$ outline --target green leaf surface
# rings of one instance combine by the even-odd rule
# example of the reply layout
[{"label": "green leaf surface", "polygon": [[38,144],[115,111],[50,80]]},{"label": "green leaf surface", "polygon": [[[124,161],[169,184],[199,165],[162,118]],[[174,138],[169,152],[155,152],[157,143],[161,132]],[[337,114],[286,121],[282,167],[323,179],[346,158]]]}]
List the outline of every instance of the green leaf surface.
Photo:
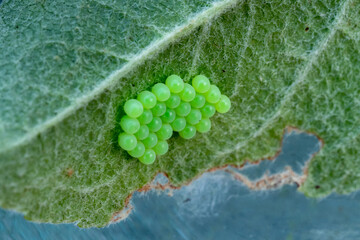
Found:
[{"label": "green leaf surface", "polygon": [[[324,196],[332,192],[346,193],[360,188],[360,4],[359,0],[327,1],[220,1],[216,3],[204,1],[165,1],[138,1],[4,1],[0,7],[0,206],[25,213],[27,219],[45,222],[78,222],[81,227],[106,226],[114,212],[121,210],[129,194],[145,185],[160,171],[167,173],[173,185],[181,185],[210,168],[227,164],[241,165],[246,160],[255,160],[273,156],[279,149],[284,129],[289,125],[314,133],[323,139],[325,144],[320,153],[311,161],[307,180],[300,190],[310,196]],[[118,146],[116,140],[120,131],[119,122],[124,102],[158,82],[163,82],[170,74],[179,74],[186,82],[199,73],[207,76],[232,100],[232,109],[227,114],[217,114],[212,118],[213,130],[188,141],[176,136],[169,140],[169,153],[158,158],[153,165],[147,166],[132,158]]]}]

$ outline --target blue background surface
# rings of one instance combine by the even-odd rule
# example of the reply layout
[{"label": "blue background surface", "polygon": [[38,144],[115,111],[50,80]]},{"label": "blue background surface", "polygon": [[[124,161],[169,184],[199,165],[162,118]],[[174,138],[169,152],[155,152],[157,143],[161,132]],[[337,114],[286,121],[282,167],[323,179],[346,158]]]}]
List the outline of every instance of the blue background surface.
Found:
[{"label": "blue background surface", "polygon": [[[360,193],[355,193],[348,195],[341,195],[333,194],[324,199],[309,199],[297,191],[297,186],[294,184],[275,189],[263,191],[252,191],[225,170],[221,170],[204,174],[189,185],[177,190],[167,190],[163,191],[153,190],[143,193],[136,192],[131,200],[131,204],[134,208],[128,217],[122,221],[104,228],[81,229],[73,224],[40,224],[26,221],[21,214],[0,209],[0,239],[248,239],[312,239],[360,239]],[[316,137],[308,134],[293,132],[284,136],[282,153],[273,161],[265,160],[258,164],[247,164],[241,170],[228,167],[252,180],[259,179],[265,172],[269,175],[281,172],[287,164],[299,175],[305,163],[313,154],[319,150],[320,145]],[[162,182],[167,181],[162,174],[155,180]]]}]

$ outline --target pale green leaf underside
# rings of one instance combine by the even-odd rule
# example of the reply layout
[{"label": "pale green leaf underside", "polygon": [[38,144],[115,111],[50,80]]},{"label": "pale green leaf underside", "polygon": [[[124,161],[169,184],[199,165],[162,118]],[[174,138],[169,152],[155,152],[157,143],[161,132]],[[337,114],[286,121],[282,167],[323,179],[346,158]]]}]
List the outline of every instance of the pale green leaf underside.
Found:
[{"label": "pale green leaf underside", "polygon": [[[9,50],[1,55],[1,77],[11,76],[14,80],[2,79],[0,91],[10,90],[0,108],[5,117],[0,117],[0,142],[21,138],[34,127],[59,114],[79,98],[90,96],[60,121],[44,129],[30,141],[8,148],[0,154],[0,206],[24,212],[27,218],[38,221],[65,222],[80,221],[80,226],[103,226],[108,222],[113,212],[121,210],[128,195],[148,182],[159,171],[167,172],[173,184],[180,185],[209,168],[230,163],[237,164],[274,155],[280,146],[280,141],[284,128],[289,125],[315,133],[324,140],[325,146],[310,164],[309,176],[301,190],[309,196],[322,196],[334,191],[345,193],[360,188],[360,129],[359,125],[360,113],[360,34],[360,3],[356,0],[338,1],[240,1],[231,7],[232,2],[221,2],[230,9],[215,7],[209,3],[202,3],[187,11],[193,13],[194,20],[189,24],[187,15],[180,21],[168,19],[175,7],[183,17],[182,6],[172,5],[158,6],[163,17],[155,28],[168,33],[176,32],[174,26],[181,24],[189,26],[195,22],[201,25],[185,36],[178,31],[166,44],[162,42],[147,59],[130,66],[124,75],[114,73],[155,39],[133,26],[123,28],[110,21],[100,21],[111,28],[95,27],[99,11],[88,11],[78,19],[88,26],[93,37],[99,40],[68,46],[84,53],[78,63],[68,51],[58,52],[51,49],[44,54],[27,46],[17,52],[19,56]],[[232,100],[233,108],[228,114],[214,116],[212,132],[197,135],[192,141],[176,137],[171,138],[169,153],[158,159],[154,165],[146,166],[131,158],[117,146],[116,139],[119,129],[117,121],[121,116],[121,108],[124,101],[174,73],[181,75],[187,82],[198,73],[207,75]],[[37,11],[37,18],[9,14],[11,2],[5,2],[0,8],[1,24],[15,25],[21,16],[29,22],[38,20],[42,30],[55,28],[49,22],[70,28],[75,24],[63,15],[57,13],[59,4],[52,11]],[[122,4],[89,3],[93,10],[101,10],[105,5],[110,15],[99,14],[106,19],[111,18],[111,12],[126,12],[143,24],[157,21],[155,15],[135,14],[132,5]],[[115,28],[120,32],[125,30],[127,38],[141,35],[134,47],[134,39],[124,43],[112,42],[106,37]],[[1,42],[19,44],[27,41],[26,33],[16,40],[10,29],[1,28]],[[111,76],[112,82],[96,95],[86,95]],[[36,69],[45,66],[44,74],[36,80]],[[210,9],[209,18],[195,18]],[[35,49],[47,49],[48,43],[40,43]],[[156,32],[158,41],[169,35]],[[37,99],[37,94],[47,91],[47,97]],[[45,9],[46,2],[33,5]],[[59,33],[67,41],[65,29]],[[14,57],[20,57],[27,65],[23,65]],[[6,64],[13,57],[16,65]],[[27,82],[25,77],[32,79],[31,84]],[[31,35],[28,39],[41,37]],[[51,65],[58,60],[60,65]],[[67,68],[72,63],[73,71]],[[30,94],[24,96],[20,90]],[[25,3],[15,3],[19,7]],[[218,17],[213,12],[218,9]],[[67,100],[59,101],[59,97]]]},{"label": "pale green leaf underside", "polygon": [[53,1],[49,2],[27,1],[22,3],[18,1],[5,1],[0,8],[0,50],[1,54],[0,63],[0,100],[0,151],[30,140],[37,134],[50,126],[54,125],[91,100],[118,79],[159,49],[203,22],[236,1],[203,0],[189,1],[175,0],[149,1],[145,4],[140,1],[101,1]]}]

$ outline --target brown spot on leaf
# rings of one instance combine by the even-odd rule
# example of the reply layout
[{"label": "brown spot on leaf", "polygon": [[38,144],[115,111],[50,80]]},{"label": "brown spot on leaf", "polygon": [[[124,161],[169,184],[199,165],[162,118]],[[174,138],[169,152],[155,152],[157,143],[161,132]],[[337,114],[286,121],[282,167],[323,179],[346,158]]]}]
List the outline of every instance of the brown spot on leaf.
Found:
[{"label": "brown spot on leaf", "polygon": [[67,168],[69,169],[66,169],[65,173],[67,177],[71,177],[73,175],[74,171],[72,168]]}]

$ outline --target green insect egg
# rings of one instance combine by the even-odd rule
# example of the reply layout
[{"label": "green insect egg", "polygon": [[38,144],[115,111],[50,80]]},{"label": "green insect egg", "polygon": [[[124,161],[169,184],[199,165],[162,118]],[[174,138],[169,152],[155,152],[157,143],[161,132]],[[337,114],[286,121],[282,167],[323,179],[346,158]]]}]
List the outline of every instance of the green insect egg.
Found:
[{"label": "green insect egg", "polygon": [[196,94],[195,98],[190,102],[191,106],[194,108],[199,108],[203,107],[206,101],[206,100],[204,96],[200,94]]},{"label": "green insect egg", "polygon": [[157,102],[156,96],[151,92],[149,91],[143,91],[139,94],[138,94],[137,98],[142,104],[145,109],[150,109],[154,107]]},{"label": "green insect egg", "polygon": [[207,92],[210,88],[210,82],[208,78],[202,75],[197,75],[199,76],[194,77],[192,81],[192,85],[197,92],[199,93],[203,93]]},{"label": "green insect egg", "polygon": [[162,124],[162,120],[158,117],[154,117],[151,122],[146,126],[148,126],[150,131],[155,132],[156,132],[161,128]]},{"label": "green insect egg", "polygon": [[169,99],[170,95],[170,91],[168,87],[165,84],[161,83],[156,83],[152,88],[152,94],[153,92],[157,99],[157,100],[163,102]]},{"label": "green insect egg", "polygon": [[215,104],[216,103],[220,100],[221,94],[221,93],[218,87],[214,85],[211,85],[209,90],[205,93],[205,97],[207,102]]},{"label": "green insect egg", "polygon": [[185,128],[186,124],[186,119],[182,117],[177,116],[173,122],[171,124],[172,129],[173,127],[173,131],[175,131],[179,132],[183,130]]},{"label": "green insect egg", "polygon": [[173,134],[173,130],[170,124],[164,123],[166,124],[163,124],[161,128],[156,132],[157,138],[161,140],[165,140],[169,139],[172,135]]},{"label": "green insect egg", "polygon": [[142,114],[138,119],[140,123],[141,124],[146,125],[144,124],[149,124],[152,120],[153,119],[153,115],[151,110],[145,109]]},{"label": "green insect egg", "polygon": [[142,141],[145,146],[145,148],[149,149],[154,147],[157,143],[158,142],[158,138],[156,134],[154,133],[149,133],[148,137],[146,138]]},{"label": "green insect egg", "polygon": [[163,123],[170,123],[174,121],[176,117],[176,113],[175,110],[168,108],[168,110],[167,108],[165,112],[161,117],[161,119]]},{"label": "green insect egg", "polygon": [[212,104],[206,103],[200,110],[203,118],[209,118],[213,116],[215,114],[216,110],[214,106]]},{"label": "green insect egg", "polygon": [[196,109],[191,109],[190,113],[186,116],[186,120],[189,124],[194,125],[198,123],[200,121],[202,117],[200,110]]},{"label": "green insect egg", "polygon": [[136,158],[138,158],[144,155],[145,151],[145,147],[143,143],[140,141],[138,141],[136,147],[132,150],[127,152],[133,157]]},{"label": "green insect egg", "polygon": [[129,134],[133,134],[137,132],[139,130],[140,126],[140,124],[138,120],[134,118],[130,118],[130,117],[126,115],[122,117],[120,123],[121,128],[127,133]]},{"label": "green insect egg", "polygon": [[229,111],[231,107],[231,101],[226,95],[222,95],[218,87],[211,84],[208,78],[202,75],[195,76],[192,80],[192,85],[186,83],[177,75],[171,75],[166,79],[165,83],[158,83],[154,85],[150,91],[143,91],[138,94],[137,99],[131,99],[125,102],[124,109],[126,115],[121,118],[120,125],[124,132],[118,135],[118,143],[122,149],[126,150],[132,157],[137,158],[144,164],[152,164],[155,160],[157,155],[163,155],[167,153],[169,149],[167,140],[171,138],[174,131],[179,133],[180,136],[185,139],[190,139],[194,137],[197,131],[201,133],[209,132],[211,128],[211,122],[209,118],[213,116],[216,111],[220,113],[225,113]]},{"label": "green insect egg", "polygon": [[221,95],[220,99],[215,105],[216,110],[220,113],[225,113],[229,111],[231,107],[231,102],[229,98],[225,95]]},{"label": "green insect egg", "polygon": [[184,88],[179,94],[179,95],[182,101],[188,102],[192,101],[195,97],[196,93],[195,90],[190,84],[186,83],[184,84]]},{"label": "green insect egg", "polygon": [[136,118],[140,116],[143,112],[143,106],[141,102],[135,99],[131,99],[127,101],[126,102],[124,106],[124,110],[127,115],[132,118]]},{"label": "green insect egg", "polygon": [[166,87],[167,85],[171,93],[177,93],[181,92],[184,88],[184,83],[182,79],[179,76],[175,75],[170,75],[166,80]]},{"label": "green insect egg", "polygon": [[142,140],[148,137],[150,131],[149,130],[148,126],[146,125],[141,125],[139,129],[135,134],[135,135],[138,140]]},{"label": "green insect egg", "polygon": [[168,145],[167,141],[161,140],[162,141],[158,141],[158,142],[153,149],[155,151],[156,155],[163,155],[167,153],[168,151],[169,146]]},{"label": "green insect egg", "polygon": [[208,132],[211,128],[211,123],[210,119],[206,118],[204,118],[200,120],[198,124],[195,125],[196,130],[200,132],[200,133],[204,133]]},{"label": "green insect egg", "polygon": [[196,128],[194,126],[190,125],[187,124],[183,130],[179,132],[179,134],[182,138],[186,139],[190,139],[194,137],[196,134]]},{"label": "green insect egg", "polygon": [[176,94],[171,94],[170,98],[166,101],[166,106],[169,108],[173,109],[179,106],[179,105],[181,101],[180,97]]},{"label": "green insect egg", "polygon": [[118,143],[121,148],[127,151],[131,151],[132,150],[136,147],[137,143],[137,140],[135,136],[131,134],[123,133],[121,133],[118,138]]},{"label": "green insect egg", "polygon": [[155,161],[156,157],[156,154],[154,150],[152,149],[146,149],[144,155],[139,158],[140,162],[142,162],[142,163],[147,165],[151,164]]},{"label": "green insect egg", "polygon": [[176,108],[175,109],[176,114],[181,117],[183,117],[187,116],[190,112],[191,111],[191,107],[190,103],[186,102],[181,102],[179,106]]},{"label": "green insect egg", "polygon": [[166,104],[163,102],[158,102],[152,109],[153,116],[159,117],[163,115],[165,113],[166,109]]}]

